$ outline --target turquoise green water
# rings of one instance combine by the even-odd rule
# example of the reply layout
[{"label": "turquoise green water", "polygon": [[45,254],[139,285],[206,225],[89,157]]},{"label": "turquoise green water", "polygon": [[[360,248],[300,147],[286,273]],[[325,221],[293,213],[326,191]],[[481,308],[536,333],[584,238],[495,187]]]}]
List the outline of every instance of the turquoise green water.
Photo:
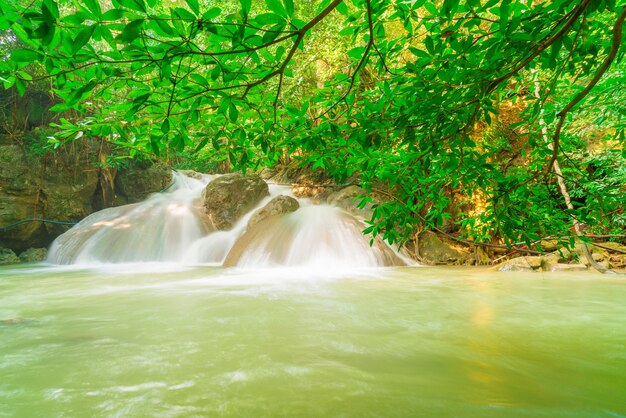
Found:
[{"label": "turquoise green water", "polygon": [[589,274],[525,274],[430,268],[391,269],[324,278],[307,276],[301,271],[238,271],[207,267],[183,270],[129,266],[106,271],[33,267],[0,270],[0,417],[147,417],[229,416],[243,417],[626,417],[626,281]]}]

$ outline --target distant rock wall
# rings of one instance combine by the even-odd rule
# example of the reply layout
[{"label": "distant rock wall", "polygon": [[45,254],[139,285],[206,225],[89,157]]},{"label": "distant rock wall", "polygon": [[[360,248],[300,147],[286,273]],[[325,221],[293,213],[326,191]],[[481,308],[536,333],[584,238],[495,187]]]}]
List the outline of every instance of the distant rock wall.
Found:
[{"label": "distant rock wall", "polygon": [[107,202],[100,199],[104,167],[99,161],[101,146],[100,141],[90,140],[74,141],[74,142],[51,153],[40,156],[28,151],[27,147],[7,141],[0,141],[0,247],[10,248],[18,254],[32,247],[46,247],[59,235],[69,229],[68,225],[37,222],[29,222],[7,229],[9,225],[32,218],[42,218],[56,221],[75,222],[104,207],[136,202],[144,199],[148,194],[157,192],[167,186],[171,181],[171,169],[164,164],[145,163],[141,164],[133,164],[127,168],[116,170],[112,198]]}]

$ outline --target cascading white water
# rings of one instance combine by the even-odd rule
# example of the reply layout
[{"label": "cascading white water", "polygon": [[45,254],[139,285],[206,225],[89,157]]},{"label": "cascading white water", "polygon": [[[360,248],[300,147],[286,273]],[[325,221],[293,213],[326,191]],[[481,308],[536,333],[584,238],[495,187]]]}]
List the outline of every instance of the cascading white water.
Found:
[{"label": "cascading white water", "polygon": [[206,175],[201,181],[174,172],[174,185],[167,192],[154,194],[141,203],[102,210],[89,216],[54,241],[47,258],[50,263],[63,264],[125,263],[130,262],[172,262],[186,264],[222,264],[241,267],[303,266],[317,269],[367,267],[406,264],[395,252],[380,240],[376,240],[373,246],[369,245],[370,237],[362,236],[363,225],[349,214],[331,206],[313,205],[306,200],[300,200],[301,208],[294,213],[266,220],[247,230],[248,221],[256,209],[263,207],[273,197],[283,194],[290,195],[289,188],[270,184],[270,195],[245,215],[228,231],[212,231],[203,221],[200,209],[201,192],[212,177]]},{"label": "cascading white water", "polygon": [[370,246],[370,237],[362,235],[363,225],[351,216],[337,208],[326,205],[307,205],[294,212],[279,218],[268,220],[252,228],[238,240],[225,261],[225,265],[244,267],[273,267],[278,266],[301,267],[310,267],[316,270],[325,269],[371,267],[406,264],[383,242],[377,240]]},{"label": "cascading white water", "polygon": [[200,181],[178,173],[174,173],[174,183],[166,192],[154,194],[141,203],[105,209],[88,216],[54,241],[49,252],[48,261],[52,263],[65,264],[81,264],[159,261],[164,262],[176,262],[184,258],[191,244],[206,235],[208,231],[197,211],[198,199],[202,190],[211,178],[207,176]]}]

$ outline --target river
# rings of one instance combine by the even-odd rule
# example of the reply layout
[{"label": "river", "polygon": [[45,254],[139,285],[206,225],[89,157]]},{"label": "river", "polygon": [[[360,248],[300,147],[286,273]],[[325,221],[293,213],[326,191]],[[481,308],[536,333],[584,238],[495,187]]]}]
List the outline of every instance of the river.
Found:
[{"label": "river", "polygon": [[0,269],[0,417],[160,416],[295,417],[626,417],[626,284],[623,280],[587,273],[500,273],[477,268],[396,267],[317,274],[308,269],[234,269],[207,266],[185,267],[156,263],[87,268],[74,266],[26,266]]}]

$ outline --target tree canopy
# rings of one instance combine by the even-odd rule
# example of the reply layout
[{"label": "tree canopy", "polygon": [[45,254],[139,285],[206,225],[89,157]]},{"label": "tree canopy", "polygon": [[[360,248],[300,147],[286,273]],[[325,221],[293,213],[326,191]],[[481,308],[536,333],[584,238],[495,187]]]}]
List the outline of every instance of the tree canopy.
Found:
[{"label": "tree canopy", "polygon": [[[98,136],[132,154],[148,151],[158,155],[182,151],[198,158],[226,159],[235,168],[257,168],[277,163],[285,152],[343,182],[356,177],[365,190],[382,189],[393,198],[376,205],[367,233],[381,234],[391,242],[402,242],[416,229],[442,227],[455,195],[481,201],[456,221],[462,234],[480,240],[504,239],[508,243],[531,242],[547,235],[570,236],[572,222],[595,225],[594,233],[613,234],[624,230],[624,129],[622,41],[626,6],[614,0],[503,1],[347,0],[300,1],[278,0],[227,2],[195,0],[161,2],[156,0],[94,0],[23,2],[0,0],[0,51],[7,58],[0,65],[0,77],[5,89],[16,88],[22,95],[30,83],[47,81],[60,102],[53,110],[78,110],[84,117],[60,120],[53,145],[85,135]],[[559,192],[558,178],[566,180],[574,204],[568,208]],[[602,152],[589,151],[592,141]],[[9,40],[22,44],[9,49]]]}]

